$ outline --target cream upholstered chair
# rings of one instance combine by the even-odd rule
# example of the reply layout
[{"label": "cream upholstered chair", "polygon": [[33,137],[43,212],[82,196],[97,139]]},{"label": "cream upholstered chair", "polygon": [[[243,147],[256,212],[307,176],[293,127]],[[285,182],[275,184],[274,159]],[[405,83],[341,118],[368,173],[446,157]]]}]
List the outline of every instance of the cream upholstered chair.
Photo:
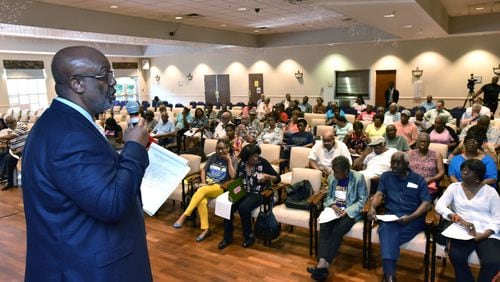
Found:
[{"label": "cream upholstered chair", "polygon": [[310,126],[311,130],[317,130],[317,127],[326,125],[326,118],[315,118],[310,121],[312,122],[308,122],[309,126]]},{"label": "cream upholstered chair", "polygon": [[281,183],[290,185],[292,180],[292,170],[295,168],[307,168],[309,164],[309,160],[308,158],[311,148],[303,147],[292,147],[290,153],[289,169],[290,171],[280,176],[281,180]]},{"label": "cream upholstered chair", "polygon": [[[281,224],[286,224],[291,226],[295,226],[305,228],[309,230],[309,252],[312,256],[313,242],[313,220],[314,216],[312,216],[313,208],[309,210],[302,210],[289,208],[284,204],[274,206],[273,213],[277,221]],[[321,187],[321,176],[322,174],[320,170],[305,168],[294,168],[292,171],[292,178],[291,183],[293,184],[303,180],[309,180],[313,190],[313,195],[319,191]]]},{"label": "cream upholstered chair", "polygon": [[316,128],[316,132],[315,136],[320,137],[322,137],[325,132],[329,131],[333,131],[333,127],[330,125],[318,125]]},{"label": "cream upholstered chair", "polygon": [[270,144],[260,144],[259,146],[261,150],[261,152],[260,156],[268,161],[272,166],[277,173],[280,173],[279,162],[280,164],[280,155],[281,147],[280,145]]},{"label": "cream upholstered chair", "polygon": [[356,116],[352,114],[345,114],[345,116],[348,122],[352,124],[354,124],[355,120],[356,120]]},{"label": "cream upholstered chair", "polygon": [[[204,153],[208,159],[212,154],[214,154],[216,151],[217,139],[205,139],[204,142]],[[200,164],[200,169],[204,169],[206,162],[204,162]]]},{"label": "cream upholstered chair", "polygon": [[304,120],[305,118],[309,125],[310,124],[311,124],[313,119],[322,119],[326,121],[326,116],[325,114],[309,113],[305,113],[304,116]]},{"label": "cream upholstered chair", "polygon": [[188,165],[190,168],[190,170],[186,176],[173,192],[170,196],[169,199],[176,201],[181,201],[181,208],[186,209],[186,197],[187,193],[189,193],[193,183],[194,183],[199,179],[200,175],[200,169],[201,157],[197,155],[189,154],[181,154],[180,156],[188,161]]},{"label": "cream upholstered chair", "polygon": [[435,151],[440,153],[442,155],[443,159],[447,159],[448,155],[448,147],[446,144],[434,143],[430,143],[429,146],[429,150]]}]

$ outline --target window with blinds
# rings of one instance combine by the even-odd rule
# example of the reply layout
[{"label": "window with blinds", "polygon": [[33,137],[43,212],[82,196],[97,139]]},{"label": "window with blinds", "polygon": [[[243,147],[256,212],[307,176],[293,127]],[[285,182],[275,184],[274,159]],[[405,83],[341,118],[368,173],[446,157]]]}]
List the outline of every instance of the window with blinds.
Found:
[{"label": "window with blinds", "polygon": [[10,107],[18,107],[24,109],[36,110],[42,108],[46,108],[48,105],[46,79],[43,61],[3,60],[9,102]]}]

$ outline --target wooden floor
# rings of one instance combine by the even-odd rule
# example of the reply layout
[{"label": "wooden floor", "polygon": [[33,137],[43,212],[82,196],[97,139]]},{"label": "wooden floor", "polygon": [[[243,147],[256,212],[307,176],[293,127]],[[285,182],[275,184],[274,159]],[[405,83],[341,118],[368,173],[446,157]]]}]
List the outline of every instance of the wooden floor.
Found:
[{"label": "wooden floor", "polygon": [[[311,281],[305,267],[315,264],[315,259],[308,256],[308,234],[306,230],[296,229],[290,234],[285,227],[280,238],[268,248],[259,242],[247,249],[241,247],[241,229],[237,218],[235,226],[235,242],[223,251],[218,250],[217,246],[222,237],[222,220],[214,216],[210,220],[214,234],[199,244],[194,240],[199,231],[190,224],[179,230],[170,227],[181,212],[178,204],[174,206],[169,200],[160,210],[158,216],[152,217],[146,216],[147,236],[154,281]],[[20,188],[0,192],[0,281],[23,281],[26,244],[25,239],[25,222]],[[380,265],[370,270],[363,269],[361,263],[361,241],[346,240],[342,246],[334,264],[330,269],[329,281],[380,281],[382,273]],[[399,281],[424,281],[423,260],[419,254],[402,253],[397,272]],[[437,271],[438,281],[453,281],[453,269],[449,262],[443,268],[439,261]],[[375,260],[379,262],[378,247],[374,247]]]}]

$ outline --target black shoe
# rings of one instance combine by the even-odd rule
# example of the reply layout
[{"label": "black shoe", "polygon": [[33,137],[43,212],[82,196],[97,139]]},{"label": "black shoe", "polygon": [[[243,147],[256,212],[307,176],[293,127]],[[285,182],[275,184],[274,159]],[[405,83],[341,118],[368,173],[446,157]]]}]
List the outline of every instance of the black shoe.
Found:
[{"label": "black shoe", "polygon": [[255,241],[255,238],[251,236],[247,238],[246,238],[242,244],[242,245],[244,248],[248,248],[248,247],[252,246]]},{"label": "black shoe", "polygon": [[233,240],[231,239],[224,239],[218,244],[218,248],[221,250],[225,248],[233,242]]},{"label": "black shoe", "polygon": [[[311,278],[315,280],[322,281],[326,279],[328,277],[329,273],[328,268],[313,268],[311,276]],[[308,267],[308,271],[310,270]]]},{"label": "black shoe", "polygon": [[5,186],[0,190],[4,191],[8,190],[12,188],[14,188],[14,186],[11,186],[7,185]]}]

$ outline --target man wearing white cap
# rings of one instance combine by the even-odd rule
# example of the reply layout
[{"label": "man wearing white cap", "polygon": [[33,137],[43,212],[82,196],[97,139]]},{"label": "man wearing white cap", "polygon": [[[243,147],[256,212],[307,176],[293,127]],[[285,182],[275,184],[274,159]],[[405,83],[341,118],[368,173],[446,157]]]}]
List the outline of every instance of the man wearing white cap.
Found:
[{"label": "man wearing white cap", "polygon": [[366,155],[364,154],[357,159],[356,160],[353,166],[354,169],[358,169],[360,173],[364,175],[367,186],[368,191],[370,191],[371,185],[371,180],[378,180],[383,172],[391,170],[390,163],[392,155],[398,151],[393,148],[387,148],[385,142],[385,137],[374,137],[368,145],[372,152]]}]

